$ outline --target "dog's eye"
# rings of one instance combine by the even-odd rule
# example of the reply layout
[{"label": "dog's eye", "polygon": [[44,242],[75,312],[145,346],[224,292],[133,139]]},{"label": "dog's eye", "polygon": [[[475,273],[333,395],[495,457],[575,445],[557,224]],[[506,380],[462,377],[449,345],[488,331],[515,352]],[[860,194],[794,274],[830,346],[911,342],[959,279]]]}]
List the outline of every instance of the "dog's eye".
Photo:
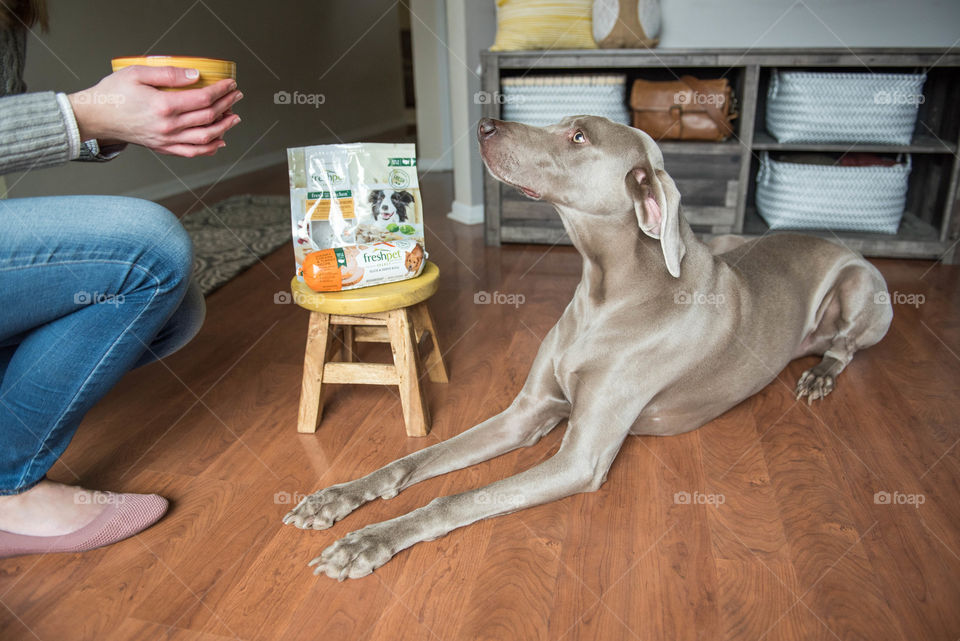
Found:
[{"label": "dog's eye", "polygon": [[574,134],[572,138],[573,142],[580,144],[587,142],[587,140],[583,132],[578,130]]}]

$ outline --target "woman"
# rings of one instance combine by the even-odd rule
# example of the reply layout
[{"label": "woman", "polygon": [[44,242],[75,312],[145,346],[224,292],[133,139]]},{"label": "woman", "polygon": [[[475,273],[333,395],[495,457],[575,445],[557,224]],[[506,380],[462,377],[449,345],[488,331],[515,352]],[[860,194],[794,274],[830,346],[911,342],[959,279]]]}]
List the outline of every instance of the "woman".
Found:
[{"label": "woman", "polygon": [[[190,283],[192,248],[186,232],[172,214],[156,204],[131,198],[78,196],[0,200],[0,557],[39,552],[84,551],[130,537],[163,517],[168,503],[161,496],[96,492],[49,481],[44,475],[65,450],[85,413],[130,369],[168,355],[189,341],[200,328],[204,312],[202,295]],[[37,24],[46,29],[46,10],[44,0],[4,0],[0,5],[0,165],[0,175],[61,164],[69,160],[106,161],[117,155],[128,143],[179,156],[211,155],[224,146],[223,134],[241,120],[229,110],[242,96],[233,80],[224,80],[207,88],[169,92],[157,87],[185,87],[197,81],[196,69],[131,67],[105,77],[94,87],[74,94],[26,93],[22,78],[27,29]]]}]

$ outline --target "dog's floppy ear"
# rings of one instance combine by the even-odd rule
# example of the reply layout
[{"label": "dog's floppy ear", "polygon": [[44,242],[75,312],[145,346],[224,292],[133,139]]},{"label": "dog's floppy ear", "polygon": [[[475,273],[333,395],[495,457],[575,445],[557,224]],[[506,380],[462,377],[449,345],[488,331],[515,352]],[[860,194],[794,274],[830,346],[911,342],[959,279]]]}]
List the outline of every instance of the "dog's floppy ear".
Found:
[{"label": "dog's floppy ear", "polygon": [[667,173],[661,169],[649,170],[644,167],[637,167],[627,175],[628,191],[632,196],[639,226],[644,233],[655,239],[659,239],[667,269],[672,276],[680,277],[680,265],[686,249],[680,237],[679,209],[680,195],[673,181]]},{"label": "dog's floppy ear", "polygon": [[414,202],[413,195],[409,193],[409,192],[405,190],[395,194],[395,198],[399,201],[405,204],[409,204]]}]

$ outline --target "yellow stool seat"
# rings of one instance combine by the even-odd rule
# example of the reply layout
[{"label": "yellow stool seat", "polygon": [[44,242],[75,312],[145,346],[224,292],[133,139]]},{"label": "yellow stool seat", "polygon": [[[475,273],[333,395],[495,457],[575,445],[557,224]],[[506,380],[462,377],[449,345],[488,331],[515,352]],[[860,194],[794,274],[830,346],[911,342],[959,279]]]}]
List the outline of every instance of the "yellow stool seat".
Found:
[{"label": "yellow stool seat", "polygon": [[414,305],[428,299],[437,291],[439,284],[439,269],[434,263],[427,261],[421,274],[413,279],[351,290],[335,292],[315,292],[295,277],[290,281],[295,303],[309,310],[329,314],[348,315],[381,312]]},{"label": "yellow stool seat", "polygon": [[[297,431],[304,433],[315,432],[322,416],[324,389],[332,383],[398,385],[406,430],[409,436],[423,436],[428,433],[430,420],[420,381],[425,374],[434,382],[447,382],[448,378],[436,335],[436,329],[426,302],[439,287],[439,268],[428,260],[420,276],[404,281],[339,292],[315,292],[295,277],[290,283],[295,303],[311,312],[305,354]],[[394,360],[393,364],[356,362],[355,345],[360,342],[390,343]],[[422,363],[418,346],[426,333],[432,338],[432,351]],[[338,351],[342,358],[338,361],[334,358]]]}]

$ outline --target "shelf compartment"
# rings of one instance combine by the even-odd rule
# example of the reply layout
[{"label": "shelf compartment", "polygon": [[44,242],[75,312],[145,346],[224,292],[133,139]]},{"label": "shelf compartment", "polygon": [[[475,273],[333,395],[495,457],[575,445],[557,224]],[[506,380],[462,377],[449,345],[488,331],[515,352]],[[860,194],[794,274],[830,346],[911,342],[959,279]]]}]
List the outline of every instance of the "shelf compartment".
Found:
[{"label": "shelf compartment", "polygon": [[685,154],[700,155],[730,155],[739,153],[743,148],[742,144],[735,139],[721,142],[677,141],[662,141],[657,143],[664,155],[681,155]]},{"label": "shelf compartment", "polygon": [[[779,233],[798,233],[826,238],[840,243],[854,251],[873,257],[941,259],[951,248],[951,243],[939,240],[939,230],[908,212],[905,212],[897,234],[892,235],[872,233],[831,231],[832,230],[781,230],[771,231],[754,207],[748,207],[745,215],[743,235],[752,238]],[[711,238],[713,234],[706,234],[705,238]]]},{"label": "shelf compartment", "polygon": [[910,145],[869,144],[865,143],[780,143],[764,130],[754,132],[752,148],[758,151],[795,151],[828,152],[910,153],[927,154],[944,154],[955,155],[957,151],[957,144],[941,140],[929,134],[917,134]]}]

